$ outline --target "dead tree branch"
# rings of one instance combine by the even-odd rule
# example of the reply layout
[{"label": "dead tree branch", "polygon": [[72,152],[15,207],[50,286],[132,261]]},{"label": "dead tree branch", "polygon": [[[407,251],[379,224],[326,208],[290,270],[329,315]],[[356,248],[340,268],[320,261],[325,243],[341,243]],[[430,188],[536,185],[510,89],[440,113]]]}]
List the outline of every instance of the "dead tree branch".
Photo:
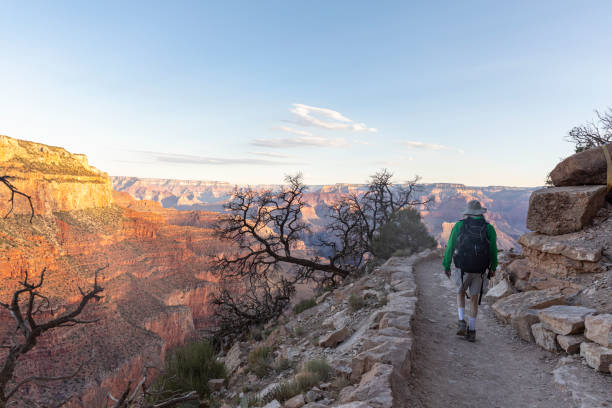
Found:
[{"label": "dead tree branch", "polygon": [[10,303],[0,303],[0,307],[7,309],[14,320],[16,324],[17,339],[13,339],[10,345],[5,348],[9,350],[0,366],[0,408],[4,408],[8,402],[24,384],[34,381],[57,381],[75,377],[80,369],[68,376],[54,377],[30,377],[13,384],[14,372],[19,358],[27,353],[35,347],[39,337],[48,331],[57,328],[92,323],[98,320],[83,320],[78,318],[89,302],[93,300],[97,301],[101,299],[100,293],[104,290],[98,283],[98,274],[109,265],[96,269],[94,276],[93,286],[89,291],[85,292],[79,288],[82,298],[75,309],[63,313],[59,316],[43,323],[38,322],[34,319],[39,313],[46,312],[53,313],[50,304],[49,299],[40,293],[39,289],[43,286],[46,270],[43,269],[37,282],[31,282],[28,271],[24,271],[24,280],[20,282],[21,288],[14,292]]},{"label": "dead tree branch", "polygon": [[573,127],[568,133],[566,140],[575,144],[576,152],[580,152],[591,148],[601,146],[612,143],[612,108],[609,108],[608,110],[602,113],[597,110],[595,112],[597,120],[588,122],[584,125]]},{"label": "dead tree branch", "polygon": [[32,201],[30,196],[18,190],[9,180],[9,179],[14,177],[6,175],[0,177],[0,181],[10,190],[11,194],[9,199],[10,207],[8,211],[3,218],[6,218],[13,212],[15,195],[19,195],[27,199],[30,207],[31,212],[30,219],[30,223],[32,222],[34,215],[34,209]]}]

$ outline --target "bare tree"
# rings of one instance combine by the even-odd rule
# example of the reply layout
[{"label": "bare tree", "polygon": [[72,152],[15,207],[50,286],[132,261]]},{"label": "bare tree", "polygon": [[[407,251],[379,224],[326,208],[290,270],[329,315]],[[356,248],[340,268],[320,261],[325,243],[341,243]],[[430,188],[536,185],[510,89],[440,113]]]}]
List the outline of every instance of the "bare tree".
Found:
[{"label": "bare tree", "polygon": [[0,347],[6,350],[4,359],[0,366],[0,408],[4,408],[23,385],[32,382],[43,382],[64,380],[75,376],[79,370],[67,376],[57,377],[46,377],[32,376],[15,382],[14,377],[15,370],[19,359],[35,347],[39,338],[46,332],[53,329],[97,322],[99,319],[85,320],[78,318],[90,301],[100,299],[103,288],[98,285],[98,273],[109,265],[96,270],[94,274],[94,281],[92,289],[86,292],[79,288],[81,295],[81,300],[75,308],[65,312],[53,319],[41,323],[35,319],[42,314],[54,314],[49,298],[43,295],[39,290],[43,286],[46,269],[42,269],[38,282],[31,282],[28,271],[24,271],[24,279],[20,284],[21,288],[15,291],[9,303],[0,303],[0,307],[9,311],[16,324],[16,336],[4,341]]},{"label": "bare tree", "polygon": [[215,331],[216,339],[224,346],[226,342],[240,336],[246,328],[267,323],[281,315],[290,303],[292,297],[295,292],[295,286],[281,277],[275,282],[269,277],[258,278],[253,276],[247,279],[240,279],[230,283],[225,283],[213,297],[212,303],[215,307],[216,321],[217,327]]},{"label": "bare tree", "polygon": [[612,143],[612,108],[609,108],[608,110],[602,113],[597,110],[595,112],[597,120],[587,122],[585,125],[573,127],[568,133],[566,140],[575,144],[575,149],[577,153],[594,147],[601,146]]},{"label": "bare tree", "polygon": [[215,311],[220,335],[237,335],[252,325],[268,321],[280,315],[289,303],[296,283],[313,280],[323,284],[334,285],[361,269],[372,250],[372,242],[381,226],[390,221],[393,214],[405,208],[426,204],[429,200],[420,200],[413,198],[417,190],[418,176],[404,185],[392,184],[392,174],[387,170],[382,170],[373,175],[364,191],[350,193],[328,208],[329,220],[324,237],[320,237],[314,245],[327,254],[324,258],[315,254],[307,255],[295,250],[311,231],[302,218],[303,196],[306,188],[300,175],[286,177],[287,184],[276,191],[268,190],[258,192],[251,188],[236,189],[232,198],[226,206],[228,213],[216,224],[215,231],[219,239],[234,242],[235,252],[216,257],[214,261],[215,271],[223,281],[234,280],[245,284],[247,290],[235,292],[236,286],[222,289],[214,298]]}]

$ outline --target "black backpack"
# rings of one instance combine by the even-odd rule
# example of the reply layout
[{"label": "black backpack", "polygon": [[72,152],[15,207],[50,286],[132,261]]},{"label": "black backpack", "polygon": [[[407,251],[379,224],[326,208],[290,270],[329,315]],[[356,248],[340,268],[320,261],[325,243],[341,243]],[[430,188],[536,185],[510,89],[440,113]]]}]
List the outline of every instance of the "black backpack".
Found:
[{"label": "black backpack", "polygon": [[457,247],[454,252],[453,258],[455,266],[465,273],[484,273],[489,267],[491,262],[490,251],[490,242],[487,231],[487,223],[483,218],[479,219],[469,217],[464,220],[460,231],[459,231]]}]

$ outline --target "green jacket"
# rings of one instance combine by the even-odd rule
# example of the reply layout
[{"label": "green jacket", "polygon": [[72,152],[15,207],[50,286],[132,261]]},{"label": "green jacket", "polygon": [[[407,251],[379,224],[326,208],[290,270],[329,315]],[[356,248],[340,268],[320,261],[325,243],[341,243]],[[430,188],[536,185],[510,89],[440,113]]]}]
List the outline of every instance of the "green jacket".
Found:
[{"label": "green jacket", "polygon": [[[455,224],[451,232],[444,256],[443,265],[445,270],[450,270],[453,253],[456,247],[459,233],[463,224],[462,219]],[[498,259],[497,236],[495,229],[491,224],[487,224],[487,232],[490,243],[491,268],[494,272],[498,265]],[[482,216],[475,216],[474,219],[482,219]]]}]

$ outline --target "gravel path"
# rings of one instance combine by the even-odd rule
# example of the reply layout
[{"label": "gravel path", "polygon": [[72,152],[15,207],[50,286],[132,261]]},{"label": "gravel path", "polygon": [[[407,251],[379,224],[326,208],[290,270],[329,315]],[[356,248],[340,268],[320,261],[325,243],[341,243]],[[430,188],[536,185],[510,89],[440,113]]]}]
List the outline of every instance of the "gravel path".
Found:
[{"label": "gravel path", "polygon": [[470,343],[455,335],[457,316],[454,286],[443,273],[440,259],[421,263],[416,269],[416,278],[419,290],[419,300],[414,327],[416,341],[413,368],[414,381],[411,385],[414,399],[409,406],[430,408],[437,407],[504,407],[563,408],[577,406],[570,394],[554,383],[553,371],[560,357],[517,338],[512,329],[497,322],[490,307],[483,301],[476,326],[477,338],[475,343]]}]

